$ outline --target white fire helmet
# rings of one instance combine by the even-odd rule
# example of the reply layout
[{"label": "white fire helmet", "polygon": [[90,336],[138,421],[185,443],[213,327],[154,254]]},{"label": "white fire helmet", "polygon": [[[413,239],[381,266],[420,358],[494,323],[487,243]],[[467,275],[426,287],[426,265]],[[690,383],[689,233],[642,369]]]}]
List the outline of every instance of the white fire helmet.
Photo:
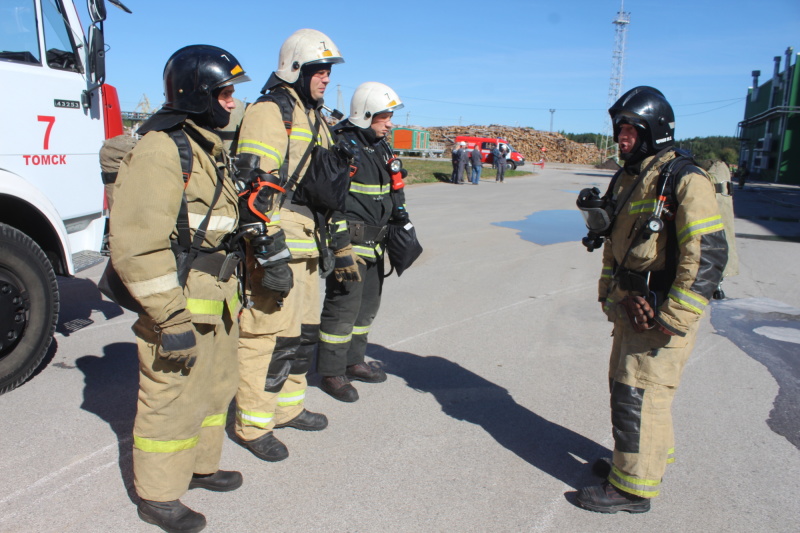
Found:
[{"label": "white fire helmet", "polygon": [[349,121],[355,125],[362,128],[368,128],[372,122],[372,117],[378,114],[386,112],[392,112],[401,108],[404,106],[398,95],[387,85],[377,82],[364,82],[357,88],[351,100]]},{"label": "white fire helmet", "polygon": [[279,53],[279,65],[275,72],[277,77],[287,83],[294,83],[298,79],[301,67],[308,64],[335,64],[345,62],[338,48],[328,36],[319,31],[311,29],[299,29],[284,41]]}]

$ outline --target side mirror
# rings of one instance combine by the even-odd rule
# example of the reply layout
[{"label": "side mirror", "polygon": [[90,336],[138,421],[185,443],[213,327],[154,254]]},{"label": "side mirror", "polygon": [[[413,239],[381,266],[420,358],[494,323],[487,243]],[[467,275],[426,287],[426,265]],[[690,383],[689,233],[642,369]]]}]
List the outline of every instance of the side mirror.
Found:
[{"label": "side mirror", "polygon": [[107,15],[104,0],[87,0],[87,6],[90,18],[93,23],[101,22],[105,20]]},{"label": "side mirror", "polygon": [[92,84],[99,86],[105,82],[105,48],[103,31],[97,26],[93,24],[90,28],[89,35],[89,49],[88,53],[89,65],[89,77]]}]

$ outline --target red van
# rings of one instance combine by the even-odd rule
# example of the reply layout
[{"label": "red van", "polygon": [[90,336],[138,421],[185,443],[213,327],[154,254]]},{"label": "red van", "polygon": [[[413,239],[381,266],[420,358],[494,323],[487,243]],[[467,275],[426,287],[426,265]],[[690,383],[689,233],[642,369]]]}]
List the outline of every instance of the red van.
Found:
[{"label": "red van", "polygon": [[493,164],[494,160],[492,151],[498,144],[502,144],[506,146],[509,152],[507,156],[507,169],[515,170],[519,166],[524,165],[525,159],[520,153],[515,151],[507,141],[501,138],[474,137],[470,136],[457,136],[454,143],[466,142],[468,150],[472,150],[477,144],[482,154],[482,161],[485,163]]}]

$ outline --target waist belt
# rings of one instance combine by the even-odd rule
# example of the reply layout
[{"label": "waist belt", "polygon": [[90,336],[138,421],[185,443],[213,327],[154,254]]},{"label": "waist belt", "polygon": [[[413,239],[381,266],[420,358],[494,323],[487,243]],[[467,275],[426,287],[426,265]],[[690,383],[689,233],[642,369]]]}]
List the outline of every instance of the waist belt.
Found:
[{"label": "waist belt", "polygon": [[388,226],[376,226],[368,225],[361,221],[348,221],[348,227],[352,244],[361,245],[366,245],[371,246],[377,244],[383,244],[388,232]]},{"label": "waist belt", "polygon": [[191,265],[191,269],[209,274],[215,276],[219,280],[225,282],[229,279],[234,272],[241,258],[238,253],[226,254],[217,252],[215,253],[204,253],[201,251],[194,260]]},{"label": "waist belt", "polygon": [[104,185],[106,185],[115,183],[118,175],[118,172],[101,172],[101,178]]}]

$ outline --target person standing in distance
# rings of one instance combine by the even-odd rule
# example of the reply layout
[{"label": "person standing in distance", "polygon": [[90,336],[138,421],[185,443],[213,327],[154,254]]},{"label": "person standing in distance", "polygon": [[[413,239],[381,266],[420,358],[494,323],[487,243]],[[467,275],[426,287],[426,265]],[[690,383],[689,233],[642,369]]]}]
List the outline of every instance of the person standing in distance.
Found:
[{"label": "person standing in distance", "polygon": [[508,151],[506,145],[500,144],[493,150],[494,160],[494,164],[496,168],[496,182],[504,182],[504,176],[506,168],[506,159]]},{"label": "person standing in distance", "polygon": [[456,183],[461,184],[465,183],[467,175],[467,165],[470,155],[469,151],[467,149],[467,145],[465,141],[461,141],[459,144],[459,149],[458,172]]},{"label": "person standing in distance", "polygon": [[[110,219],[111,262],[133,298],[145,309],[132,328],[137,338],[140,375],[137,411],[133,431],[133,464],[135,489],[141,498],[137,510],[141,519],[169,531],[199,531],[207,525],[205,517],[182,504],[179,498],[189,489],[200,488],[215,491],[231,491],[243,484],[240,472],[219,470],[227,411],[238,382],[237,352],[239,295],[237,276],[222,274],[227,253],[219,248],[236,227],[238,220],[237,196],[232,179],[230,159],[215,129],[226,125],[233,107],[234,84],[249,80],[233,55],[215,46],[195,45],[180,49],[171,56],[164,69],[165,105],[137,130],[143,137],[123,159],[115,187],[115,200]],[[189,270],[180,268],[175,255],[184,254],[182,234],[200,249]],[[180,135],[190,149],[192,174],[184,177],[178,145],[170,134]],[[188,228],[177,222],[186,219]]]},{"label": "person standing in distance", "polygon": [[462,149],[459,143],[454,145],[451,151],[451,160],[453,169],[451,178],[451,182],[455,184],[459,184],[459,168],[461,157],[461,153]]},{"label": "person standing in distance", "polygon": [[376,82],[365,82],[358,87],[353,95],[348,118],[334,127],[334,133],[357,149],[345,211],[335,213],[332,218],[332,243],[336,257],[346,259],[338,264],[333,275],[326,278],[326,292],[321,318],[317,371],[322,377],[321,388],[334,398],[346,402],[356,402],[360,396],[350,381],[357,380],[369,383],[379,383],[386,380],[386,374],[380,367],[365,362],[369,331],[380,305],[384,273],[384,252],[389,222],[403,223],[408,221],[402,177],[393,175],[388,164],[395,158],[386,138],[393,126],[391,120],[394,112],[404,105],[390,86]]},{"label": "person standing in distance", "polygon": [[[583,488],[577,494],[578,505],[593,511],[607,513],[622,511],[641,513],[650,510],[651,499],[658,496],[666,465],[675,461],[674,438],[671,405],[685,365],[692,350],[702,316],[720,282],[728,257],[728,247],[712,181],[700,168],[690,164],[671,180],[672,192],[662,188],[662,169],[675,159],[673,110],[661,91],[642,85],[627,92],[609,110],[624,166],[609,186],[613,218],[608,231],[609,217],[590,217],[590,205],[577,204],[585,212],[590,232],[607,233],[603,251],[603,264],[599,287],[599,302],[613,325],[613,341],[608,374],[610,387],[612,430],[615,444],[612,461],[595,463],[595,471],[607,478],[602,484]],[[659,211],[658,197],[667,198],[663,211]]]},{"label": "person standing in distance", "polygon": [[271,196],[258,221],[266,228],[265,245],[258,251],[251,240],[246,259],[247,283],[245,293],[247,304],[240,317],[239,361],[241,378],[236,398],[237,404],[236,435],[253,454],[266,461],[279,461],[288,457],[288,448],[272,434],[274,428],[289,427],[310,431],[322,430],[329,424],[325,415],[305,410],[307,374],[319,338],[319,241],[319,227],[310,208],[292,201],[295,184],[302,184],[312,166],[317,147],[328,148],[334,144],[331,131],[321,113],[325,90],[329,83],[332,65],[345,62],[337,47],[329,37],[317,30],[301,29],[292,34],[281,46],[277,68],[271,75],[262,90],[266,95],[248,107],[241,125],[237,153],[238,178],[251,183],[255,178],[275,181],[263,193]]},{"label": "person standing in distance", "polygon": [[476,142],[475,146],[470,154],[470,160],[472,168],[471,180],[474,185],[479,185],[480,177],[482,169],[482,155],[479,147],[479,143]]}]

